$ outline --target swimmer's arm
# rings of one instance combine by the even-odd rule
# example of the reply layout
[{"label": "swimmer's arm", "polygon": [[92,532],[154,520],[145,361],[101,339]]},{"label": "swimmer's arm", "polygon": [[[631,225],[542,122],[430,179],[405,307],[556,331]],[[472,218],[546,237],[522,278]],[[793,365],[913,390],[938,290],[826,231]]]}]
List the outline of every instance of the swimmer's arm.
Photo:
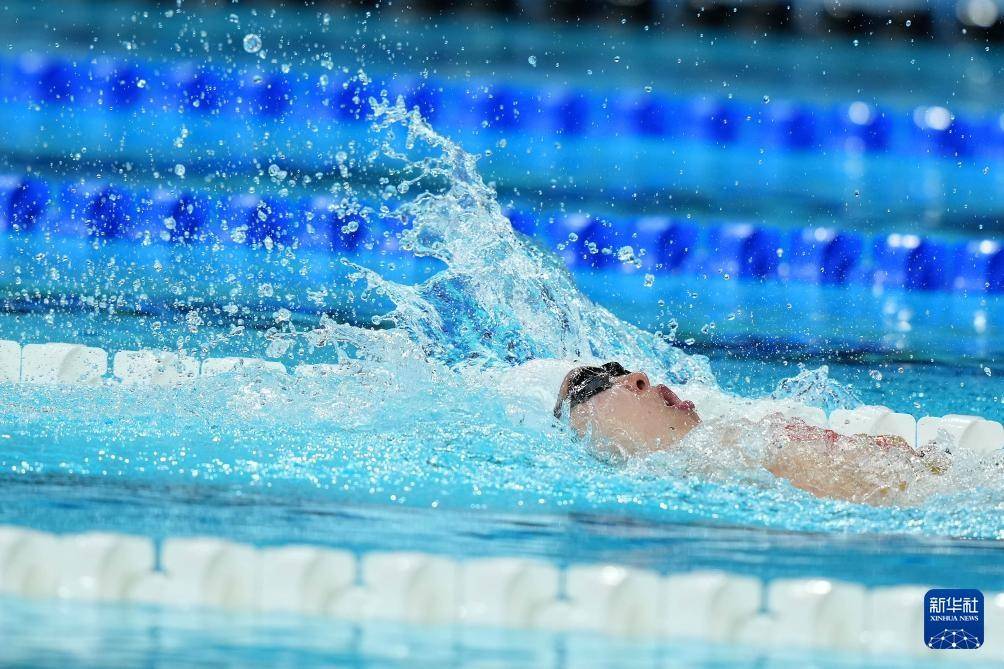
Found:
[{"label": "swimmer's arm", "polygon": [[879,505],[907,502],[912,484],[920,479],[940,475],[947,467],[947,461],[938,458],[931,452],[915,452],[903,438],[891,436],[842,435],[795,420],[780,425],[777,442],[768,454],[764,466],[774,475],[787,480],[794,486],[818,496]]}]

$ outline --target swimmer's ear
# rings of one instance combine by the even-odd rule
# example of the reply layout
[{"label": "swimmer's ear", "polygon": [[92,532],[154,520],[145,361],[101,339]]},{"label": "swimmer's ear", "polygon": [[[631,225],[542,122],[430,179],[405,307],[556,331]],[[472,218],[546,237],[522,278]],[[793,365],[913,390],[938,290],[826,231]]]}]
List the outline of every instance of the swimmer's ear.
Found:
[{"label": "swimmer's ear", "polygon": [[563,408],[566,403],[566,398],[559,394],[558,398],[554,406],[553,410],[553,414],[555,418],[561,420],[563,413]]},{"label": "swimmer's ear", "polygon": [[554,418],[561,419],[563,411],[563,407],[567,402],[569,392],[574,380],[578,378],[581,373],[581,370],[585,368],[581,366],[571,369],[565,376],[562,381],[553,410]]}]

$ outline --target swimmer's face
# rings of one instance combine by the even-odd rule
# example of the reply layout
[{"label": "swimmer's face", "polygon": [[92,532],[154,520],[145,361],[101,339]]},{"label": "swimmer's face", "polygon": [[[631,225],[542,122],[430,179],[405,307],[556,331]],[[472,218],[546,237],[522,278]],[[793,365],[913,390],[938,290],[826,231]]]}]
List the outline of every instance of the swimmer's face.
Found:
[{"label": "swimmer's face", "polygon": [[[645,372],[632,372],[610,378],[610,387],[573,406],[570,412],[570,425],[581,436],[588,434],[595,445],[601,449],[624,455],[642,454],[669,448],[681,439],[701,422],[692,402],[683,400],[663,384],[653,386]],[[577,370],[573,370],[565,379],[570,378]]]}]

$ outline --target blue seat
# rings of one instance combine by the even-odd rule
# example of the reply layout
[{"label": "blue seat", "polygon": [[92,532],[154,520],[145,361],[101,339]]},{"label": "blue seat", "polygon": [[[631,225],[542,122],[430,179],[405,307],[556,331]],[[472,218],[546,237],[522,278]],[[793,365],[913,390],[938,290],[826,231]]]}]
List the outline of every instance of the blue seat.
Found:
[{"label": "blue seat", "polygon": [[921,238],[917,235],[893,233],[876,237],[873,243],[873,280],[879,284],[910,289],[933,290],[949,287],[955,271],[952,265],[957,258],[949,245],[935,240]]},{"label": "blue seat", "polygon": [[22,231],[34,231],[45,217],[50,203],[50,188],[43,180],[31,177],[26,177],[12,190],[6,204],[6,219],[10,227]]},{"label": "blue seat", "polygon": [[843,232],[830,228],[817,227],[798,230],[791,233],[786,251],[782,259],[787,268],[788,276],[793,279],[828,284],[844,284],[848,282],[859,267],[865,240],[859,235],[852,232]]},{"label": "blue seat", "polygon": [[769,227],[750,224],[726,224],[712,228],[708,240],[708,255],[705,269],[710,273],[753,279],[763,279],[776,277],[780,263],[779,249],[783,249],[782,235],[779,231]]},{"label": "blue seat", "polygon": [[85,222],[91,235],[109,238],[125,237],[133,226],[138,217],[135,198],[131,191],[115,186],[107,186],[97,192],[90,201],[87,209]]}]

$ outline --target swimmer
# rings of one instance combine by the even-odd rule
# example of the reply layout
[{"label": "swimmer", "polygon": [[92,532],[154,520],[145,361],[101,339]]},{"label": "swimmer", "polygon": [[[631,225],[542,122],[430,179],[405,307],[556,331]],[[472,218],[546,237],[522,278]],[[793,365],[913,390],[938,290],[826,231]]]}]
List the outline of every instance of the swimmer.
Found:
[{"label": "swimmer", "polygon": [[[814,427],[799,419],[772,414],[759,421],[740,419],[717,425],[719,440],[737,444],[751,428],[758,434],[766,434],[770,446],[755,464],[788,481],[794,486],[818,496],[878,505],[917,502],[910,497],[910,487],[921,479],[941,475],[949,464],[946,454],[931,446],[916,451],[902,438],[893,436],[841,435],[831,430]],[[603,455],[626,458],[686,446],[685,437],[702,424],[693,402],[683,399],[665,385],[653,385],[645,372],[631,372],[615,361],[599,366],[580,366],[568,372],[561,384],[553,412],[558,419],[567,414],[570,427]]]}]

